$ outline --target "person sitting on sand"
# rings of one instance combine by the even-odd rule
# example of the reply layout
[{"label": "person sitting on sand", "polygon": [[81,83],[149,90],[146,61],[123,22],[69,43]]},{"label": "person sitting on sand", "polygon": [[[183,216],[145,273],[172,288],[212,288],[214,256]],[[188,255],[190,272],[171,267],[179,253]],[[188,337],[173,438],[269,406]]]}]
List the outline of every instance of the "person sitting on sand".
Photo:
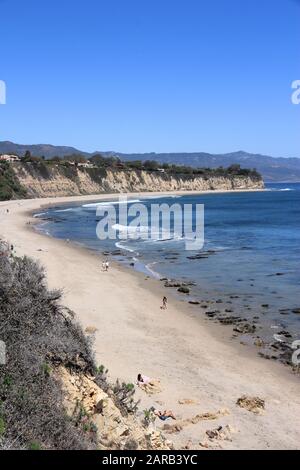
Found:
[{"label": "person sitting on sand", "polygon": [[155,407],[150,408],[150,409],[156,417],[158,417],[160,420],[165,421],[170,418],[174,420],[176,420],[176,418],[174,414],[171,410],[166,410],[162,411],[155,409]]},{"label": "person sitting on sand", "polygon": [[164,310],[167,309],[167,301],[168,301],[166,296],[164,296],[162,302],[161,310],[162,309]]}]

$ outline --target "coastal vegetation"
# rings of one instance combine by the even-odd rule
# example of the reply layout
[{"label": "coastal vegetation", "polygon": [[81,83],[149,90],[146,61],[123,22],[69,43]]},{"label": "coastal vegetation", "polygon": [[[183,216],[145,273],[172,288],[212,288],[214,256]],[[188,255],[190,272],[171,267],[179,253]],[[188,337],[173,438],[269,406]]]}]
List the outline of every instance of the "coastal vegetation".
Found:
[{"label": "coastal vegetation", "polygon": [[227,167],[209,168],[193,167],[188,165],[164,163],[162,164],[155,160],[135,160],[123,161],[117,157],[112,156],[108,157],[101,154],[96,154],[88,159],[83,155],[77,154],[69,155],[62,157],[56,156],[50,159],[46,160],[42,157],[35,157],[31,156],[30,152],[27,152],[22,160],[24,162],[38,163],[46,167],[57,163],[63,167],[74,166],[79,167],[85,165],[97,168],[102,168],[130,170],[140,170],[152,172],[165,172],[169,174],[199,175],[208,177],[215,176],[249,176],[257,179],[261,179],[261,175],[254,169],[243,168],[238,164],[233,164]]},{"label": "coastal vegetation", "polygon": [[0,200],[6,200],[22,198],[26,196],[26,189],[22,187],[17,178],[10,164],[6,162],[2,162],[0,165]]}]

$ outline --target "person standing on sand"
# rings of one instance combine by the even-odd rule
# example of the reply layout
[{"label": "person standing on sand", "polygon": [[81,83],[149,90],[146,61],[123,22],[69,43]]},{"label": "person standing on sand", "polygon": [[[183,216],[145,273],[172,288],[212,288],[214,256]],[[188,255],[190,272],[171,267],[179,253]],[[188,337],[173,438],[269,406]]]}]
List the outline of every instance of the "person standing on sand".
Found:
[{"label": "person standing on sand", "polygon": [[109,261],[106,261],[105,266],[105,270],[108,271],[109,269]]},{"label": "person standing on sand", "polygon": [[102,261],[102,271],[106,271],[106,262],[104,261]]},{"label": "person standing on sand", "polygon": [[166,310],[167,308],[167,302],[168,300],[166,296],[164,296],[162,302],[162,304],[161,309]]}]

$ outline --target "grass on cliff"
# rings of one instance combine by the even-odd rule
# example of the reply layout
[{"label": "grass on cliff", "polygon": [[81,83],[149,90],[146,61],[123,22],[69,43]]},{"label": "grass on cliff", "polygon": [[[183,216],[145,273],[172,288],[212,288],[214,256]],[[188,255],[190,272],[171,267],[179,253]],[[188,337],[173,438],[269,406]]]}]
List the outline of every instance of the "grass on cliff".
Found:
[{"label": "grass on cliff", "polygon": [[0,162],[0,201],[6,200],[17,199],[26,197],[26,189],[22,187],[17,178],[10,164],[6,162]]},{"label": "grass on cliff", "polygon": [[[0,449],[90,449],[97,448],[98,430],[83,426],[77,417],[68,417],[64,408],[64,396],[61,385],[55,378],[53,370],[61,364],[71,372],[92,374],[100,387],[109,393],[109,387],[104,370],[95,366],[92,348],[90,342],[84,334],[81,328],[74,320],[74,313],[60,305],[60,291],[48,291],[43,269],[35,262],[27,257],[20,258],[1,255],[0,260],[0,340],[6,344],[6,365],[0,364]],[[125,384],[117,384],[114,389],[112,398],[123,414],[134,411],[133,390],[126,390]]]}]

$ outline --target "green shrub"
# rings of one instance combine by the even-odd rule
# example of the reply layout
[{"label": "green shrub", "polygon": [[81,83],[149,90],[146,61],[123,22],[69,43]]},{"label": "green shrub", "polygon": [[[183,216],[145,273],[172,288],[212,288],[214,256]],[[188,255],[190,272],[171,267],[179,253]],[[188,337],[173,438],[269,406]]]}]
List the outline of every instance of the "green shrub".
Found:
[{"label": "green shrub", "polygon": [[5,433],[5,422],[3,418],[3,417],[0,416],[0,437],[2,437]]},{"label": "green shrub", "polygon": [[26,197],[27,192],[26,189],[21,186],[10,164],[6,162],[0,162],[0,200],[8,200],[22,198]]}]

